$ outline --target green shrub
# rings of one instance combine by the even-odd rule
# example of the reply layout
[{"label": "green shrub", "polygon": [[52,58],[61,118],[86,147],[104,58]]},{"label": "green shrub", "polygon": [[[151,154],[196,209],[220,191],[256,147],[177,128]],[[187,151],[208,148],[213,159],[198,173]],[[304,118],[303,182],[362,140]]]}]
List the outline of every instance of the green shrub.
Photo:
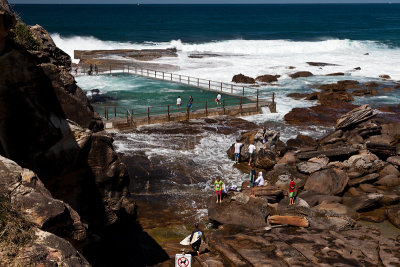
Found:
[{"label": "green shrub", "polygon": [[38,51],[43,49],[43,46],[41,42],[35,38],[27,25],[19,21],[12,30],[14,42],[20,45],[27,50],[33,50]]}]

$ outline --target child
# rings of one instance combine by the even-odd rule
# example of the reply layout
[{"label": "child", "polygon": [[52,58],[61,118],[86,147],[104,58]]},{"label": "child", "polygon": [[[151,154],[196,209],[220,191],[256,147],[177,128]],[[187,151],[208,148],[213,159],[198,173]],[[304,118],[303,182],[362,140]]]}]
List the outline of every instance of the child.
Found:
[{"label": "child", "polygon": [[289,192],[289,205],[293,205],[294,203],[294,199],[295,187],[295,183],[292,176],[291,178],[290,176]]},{"label": "child", "polygon": [[215,183],[214,181],[215,191],[217,196],[217,200],[216,203],[221,203],[222,201],[222,194],[223,184],[224,184],[220,179],[220,177],[217,177]]}]

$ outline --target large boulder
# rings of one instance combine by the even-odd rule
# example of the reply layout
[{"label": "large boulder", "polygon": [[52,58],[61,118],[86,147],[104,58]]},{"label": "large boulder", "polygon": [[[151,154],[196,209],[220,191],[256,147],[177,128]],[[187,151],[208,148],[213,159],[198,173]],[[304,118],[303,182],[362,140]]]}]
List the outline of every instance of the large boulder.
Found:
[{"label": "large boulder", "polygon": [[367,174],[376,172],[384,168],[385,165],[383,161],[382,161],[375,155],[367,151],[362,151],[357,155],[351,156],[349,159],[344,162],[344,164],[349,171],[350,172],[356,172],[360,174],[360,176],[364,174]]},{"label": "large boulder", "polygon": [[276,158],[274,153],[270,150],[264,149],[260,149],[262,150],[258,151],[255,157],[255,166],[258,168],[266,170],[271,170],[274,166],[276,163]]},{"label": "large boulder", "polygon": [[329,195],[334,195],[342,193],[347,184],[349,179],[346,173],[342,170],[334,168],[327,168],[329,169],[322,170],[314,173],[308,178],[306,183],[304,187],[305,190],[311,191],[322,194]]},{"label": "large boulder", "polygon": [[394,156],[387,158],[387,160],[386,161],[396,166],[400,167],[400,156]]},{"label": "large boulder", "polygon": [[256,197],[250,197],[249,195],[237,192],[230,193],[223,199],[222,203],[216,203],[216,197],[210,197],[207,204],[208,210],[208,218],[221,224],[231,224],[241,226],[248,228],[260,228],[266,226],[266,218],[269,214],[268,203],[265,199]]},{"label": "large boulder", "polygon": [[296,79],[302,77],[307,77],[312,76],[314,75],[310,72],[306,71],[300,71],[289,75],[289,77],[293,78],[291,79]]},{"label": "large boulder", "polygon": [[264,75],[256,77],[256,81],[262,82],[265,83],[270,83],[278,81],[278,78],[281,76],[279,75]]},{"label": "large boulder", "polygon": [[234,75],[232,79],[232,82],[246,84],[253,84],[255,83],[255,79],[244,75],[242,74],[236,74],[238,75]]},{"label": "large boulder", "polygon": [[289,215],[273,215],[268,217],[268,223],[271,224],[289,225],[293,226],[304,227],[308,227],[309,225],[307,218],[299,216]]},{"label": "large boulder", "polygon": [[375,193],[371,193],[369,194],[359,195],[359,196],[348,198],[350,199],[345,199],[343,204],[356,211],[364,210],[372,207],[378,203],[383,197],[384,196],[383,194]]},{"label": "large boulder", "polygon": [[307,174],[311,174],[322,169],[327,166],[329,162],[329,158],[328,158],[325,156],[319,156],[321,157],[313,158],[310,159],[306,162],[302,162],[298,164],[297,165],[298,170],[303,173]]},{"label": "large boulder", "polygon": [[344,215],[352,217],[356,217],[356,212],[348,207],[342,204],[338,203],[328,203],[324,202],[314,207],[313,209],[317,210],[321,210],[330,211],[336,214],[340,215]]},{"label": "large boulder", "polygon": [[356,108],[340,117],[336,123],[335,128],[336,129],[344,129],[358,124],[376,115],[377,114],[375,110],[373,109],[368,105],[364,105],[357,108]]},{"label": "large boulder", "polygon": [[395,175],[387,175],[382,178],[381,178],[376,182],[373,184],[380,185],[381,185],[389,187],[400,185],[400,177],[399,177]]},{"label": "large boulder", "polygon": [[348,184],[351,186],[353,186],[367,182],[370,182],[376,180],[379,176],[380,175],[376,173],[372,173],[364,176],[352,179],[349,180]]}]

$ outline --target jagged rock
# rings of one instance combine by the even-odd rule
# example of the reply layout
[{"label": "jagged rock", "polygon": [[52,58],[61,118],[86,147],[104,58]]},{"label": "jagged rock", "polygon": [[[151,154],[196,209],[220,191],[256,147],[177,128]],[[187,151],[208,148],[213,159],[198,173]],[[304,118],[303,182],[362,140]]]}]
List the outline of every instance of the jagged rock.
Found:
[{"label": "jagged rock", "polygon": [[357,108],[356,108],[340,117],[335,126],[335,129],[341,129],[348,128],[348,127],[356,125],[374,116],[377,114],[369,105],[364,105]]},{"label": "jagged rock", "polygon": [[338,203],[328,203],[322,202],[322,203],[314,207],[313,209],[317,210],[321,210],[330,211],[336,214],[340,215],[344,215],[352,217],[356,217],[356,212],[348,207],[342,204]]},{"label": "jagged rock", "polygon": [[284,216],[280,215],[273,215],[268,217],[268,223],[273,224],[284,224],[301,227],[308,227],[309,225],[308,219],[303,217],[297,216],[292,216],[288,215]]},{"label": "jagged rock", "polygon": [[387,158],[387,160],[386,161],[394,165],[399,166],[400,166],[400,156],[394,156]]},{"label": "jagged rock", "polygon": [[352,171],[359,172],[361,175],[376,172],[384,168],[385,165],[383,161],[379,160],[379,158],[375,155],[367,151],[361,151],[360,154],[352,156],[346,161],[344,163],[349,172],[354,172]]},{"label": "jagged rock", "polygon": [[344,158],[349,157],[354,154],[358,152],[358,149],[350,147],[340,147],[342,148],[329,149],[325,150],[313,151],[301,152],[296,154],[297,157],[302,160],[306,160],[320,156],[325,156],[332,159],[339,158]]},{"label": "jagged rock", "polygon": [[[222,203],[216,203],[216,197],[211,197],[208,201],[207,205],[208,209],[208,218],[221,224],[230,224],[242,226],[250,228],[259,228],[265,226],[266,218],[269,213],[268,207],[268,203],[265,199],[256,197],[254,198],[249,198],[247,202],[243,203],[243,201],[236,201],[238,198],[237,194],[243,194],[235,192],[236,193],[230,193],[223,199]],[[242,197],[241,199],[247,199]]]},{"label": "jagged rock", "polygon": [[289,139],[287,142],[287,146],[291,148],[311,148],[315,149],[318,145],[318,144],[312,137],[304,135],[299,134],[295,139]]},{"label": "jagged rock", "polygon": [[306,93],[291,93],[286,96],[289,97],[290,97],[297,100],[303,99],[307,97],[308,96],[310,95]]},{"label": "jagged rock", "polygon": [[388,218],[391,223],[397,227],[400,228],[400,208],[398,205],[397,207],[393,207],[388,209],[387,212]]},{"label": "jagged rock", "polygon": [[389,75],[383,74],[378,76],[381,78],[384,79],[390,79],[391,77]]},{"label": "jagged rock", "polygon": [[329,160],[330,159],[325,156],[320,156],[322,157],[312,158],[310,159],[306,162],[304,162],[297,164],[297,167],[300,172],[307,174],[311,174],[322,169],[328,165]]},{"label": "jagged rock", "polygon": [[360,189],[365,192],[368,193],[375,193],[377,192],[377,188],[374,186],[370,184],[361,184],[359,185],[359,189]]},{"label": "jagged rock", "polygon": [[341,130],[337,130],[325,136],[318,141],[322,144],[329,144],[336,143],[336,142],[344,139],[340,138],[343,136],[343,131]]},{"label": "jagged rock", "polygon": [[335,73],[327,74],[327,76],[343,76],[346,74],[342,72],[337,72]]},{"label": "jagged rock", "polygon": [[280,76],[281,75],[264,75],[256,77],[256,81],[267,83],[276,82]]},{"label": "jagged rock", "polygon": [[52,232],[62,237],[78,240],[83,240],[86,236],[86,230],[81,221],[79,214],[67,204],[62,201],[53,198],[51,194],[45,187],[39,178],[31,170],[24,169],[9,159],[0,156],[0,184],[8,193],[11,198],[11,204],[16,207],[24,213],[28,221],[33,223],[43,230]]},{"label": "jagged rock", "polygon": [[249,84],[253,84],[255,83],[255,79],[244,75],[242,74],[236,74],[238,75],[234,75],[232,79],[232,82],[238,83]]},{"label": "jagged rock", "polygon": [[375,173],[370,174],[366,175],[365,176],[353,179],[350,179],[348,183],[351,186],[357,185],[362,183],[369,182],[375,180],[379,177],[379,174]]},{"label": "jagged rock", "polygon": [[289,75],[289,77],[293,78],[291,79],[296,79],[300,77],[307,77],[312,76],[314,75],[310,72],[306,71],[300,71]]},{"label": "jagged rock", "polygon": [[383,198],[383,194],[376,193],[372,193],[370,194],[362,195],[355,197],[353,197],[345,201],[344,200],[344,204],[354,210],[358,211],[363,210],[369,208],[373,206],[377,203]]},{"label": "jagged rock", "polygon": [[276,162],[275,154],[270,150],[261,149],[255,156],[255,166],[258,168],[265,169],[263,170],[268,170],[272,169]]},{"label": "jagged rock", "polygon": [[373,153],[378,155],[382,158],[386,159],[388,157],[396,155],[396,147],[392,146],[389,144],[381,142],[377,143],[367,142],[366,145],[367,149]]},{"label": "jagged rock", "polygon": [[382,178],[381,178],[376,182],[373,184],[381,185],[389,187],[400,185],[400,177],[399,177],[395,175],[387,175]]},{"label": "jagged rock", "polygon": [[334,195],[342,193],[347,184],[349,179],[346,173],[342,170],[334,168],[330,168],[328,169],[322,170],[314,173],[308,178],[306,183],[304,187],[305,190],[327,195]]}]

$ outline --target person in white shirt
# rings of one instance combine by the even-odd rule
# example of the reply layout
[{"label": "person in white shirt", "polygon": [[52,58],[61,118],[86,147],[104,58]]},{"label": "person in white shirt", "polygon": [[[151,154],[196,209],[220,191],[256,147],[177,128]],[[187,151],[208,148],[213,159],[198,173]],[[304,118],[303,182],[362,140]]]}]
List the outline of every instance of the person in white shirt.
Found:
[{"label": "person in white shirt", "polygon": [[235,164],[238,164],[239,163],[240,155],[240,151],[241,147],[243,144],[238,141],[240,140],[236,140],[236,142],[234,146],[235,148],[235,155],[234,153],[235,159]]},{"label": "person in white shirt", "polygon": [[265,181],[264,180],[263,175],[262,177],[262,172],[259,172],[258,178],[257,178],[255,182],[258,187],[264,186]]},{"label": "person in white shirt", "polygon": [[254,156],[256,148],[254,144],[255,143],[251,143],[249,146],[249,151],[250,157],[248,165],[250,166]]},{"label": "person in white shirt", "polygon": [[178,96],[176,104],[178,109],[180,109],[181,105],[181,101],[182,101],[180,96]]},{"label": "person in white shirt", "polygon": [[217,97],[216,97],[215,101],[217,104],[217,105],[221,104],[221,94],[218,93]]}]

